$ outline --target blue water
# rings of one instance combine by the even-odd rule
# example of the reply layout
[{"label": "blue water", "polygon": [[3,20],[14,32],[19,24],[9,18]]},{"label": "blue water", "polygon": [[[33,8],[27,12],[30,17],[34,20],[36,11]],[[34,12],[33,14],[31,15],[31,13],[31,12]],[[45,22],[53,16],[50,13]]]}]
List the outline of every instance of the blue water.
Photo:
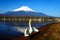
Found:
[{"label": "blue water", "polygon": [[[19,32],[14,29],[15,26],[22,27],[28,27],[28,23],[22,23],[24,22],[20,23],[22,22],[17,23],[11,22],[0,22],[0,36],[5,37],[10,37],[19,36],[23,34],[22,32]],[[39,28],[47,24],[53,23],[51,22],[45,22],[43,23],[32,23],[32,26],[38,28]]]}]

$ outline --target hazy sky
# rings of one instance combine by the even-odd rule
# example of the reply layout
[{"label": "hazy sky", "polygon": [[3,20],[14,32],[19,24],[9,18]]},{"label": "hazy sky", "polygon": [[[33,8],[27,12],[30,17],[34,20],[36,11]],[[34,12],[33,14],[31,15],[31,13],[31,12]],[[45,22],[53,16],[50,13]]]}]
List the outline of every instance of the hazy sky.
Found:
[{"label": "hazy sky", "polygon": [[36,11],[44,13],[51,16],[55,16],[60,17],[60,0],[0,0],[0,13],[3,13],[8,11],[13,10],[22,6],[27,6],[31,8]]}]

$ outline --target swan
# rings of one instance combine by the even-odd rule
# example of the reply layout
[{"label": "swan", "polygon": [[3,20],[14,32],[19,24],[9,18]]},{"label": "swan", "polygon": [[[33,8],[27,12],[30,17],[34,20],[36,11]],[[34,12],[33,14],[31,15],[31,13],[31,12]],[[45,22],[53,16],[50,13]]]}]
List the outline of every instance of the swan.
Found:
[{"label": "swan", "polygon": [[29,28],[26,28],[24,32],[24,36],[29,36],[29,34],[31,34],[33,32],[38,32],[39,30],[37,28],[33,27],[31,27],[31,18],[29,21]]}]

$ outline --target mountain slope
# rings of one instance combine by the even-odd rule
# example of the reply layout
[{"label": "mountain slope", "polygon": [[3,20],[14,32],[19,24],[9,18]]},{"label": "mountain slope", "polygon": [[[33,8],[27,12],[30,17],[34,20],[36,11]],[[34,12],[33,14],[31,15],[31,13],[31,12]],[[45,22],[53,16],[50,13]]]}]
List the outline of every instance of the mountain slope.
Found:
[{"label": "mountain slope", "polygon": [[42,13],[34,12],[29,11],[31,12],[29,12],[25,11],[27,12],[24,11],[12,12],[11,11],[4,14],[11,16],[13,15],[16,16],[48,16]]},{"label": "mountain slope", "polygon": [[46,14],[39,12],[37,12],[26,6],[22,6],[21,8],[18,8],[14,10],[10,11],[7,12],[1,15],[2,16],[48,16]]}]

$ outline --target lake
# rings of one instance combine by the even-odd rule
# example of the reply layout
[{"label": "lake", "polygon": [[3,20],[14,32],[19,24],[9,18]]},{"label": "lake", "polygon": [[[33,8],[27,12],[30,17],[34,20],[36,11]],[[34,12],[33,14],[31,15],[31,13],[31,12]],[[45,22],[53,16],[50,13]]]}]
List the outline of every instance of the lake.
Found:
[{"label": "lake", "polygon": [[[24,33],[25,28],[28,28],[28,23],[24,22],[14,23],[16,22],[0,22],[0,37],[12,37],[19,36],[23,35],[23,31]],[[54,23],[52,22],[46,22],[42,23],[32,23],[32,27],[40,28],[41,27],[47,24]]]}]

